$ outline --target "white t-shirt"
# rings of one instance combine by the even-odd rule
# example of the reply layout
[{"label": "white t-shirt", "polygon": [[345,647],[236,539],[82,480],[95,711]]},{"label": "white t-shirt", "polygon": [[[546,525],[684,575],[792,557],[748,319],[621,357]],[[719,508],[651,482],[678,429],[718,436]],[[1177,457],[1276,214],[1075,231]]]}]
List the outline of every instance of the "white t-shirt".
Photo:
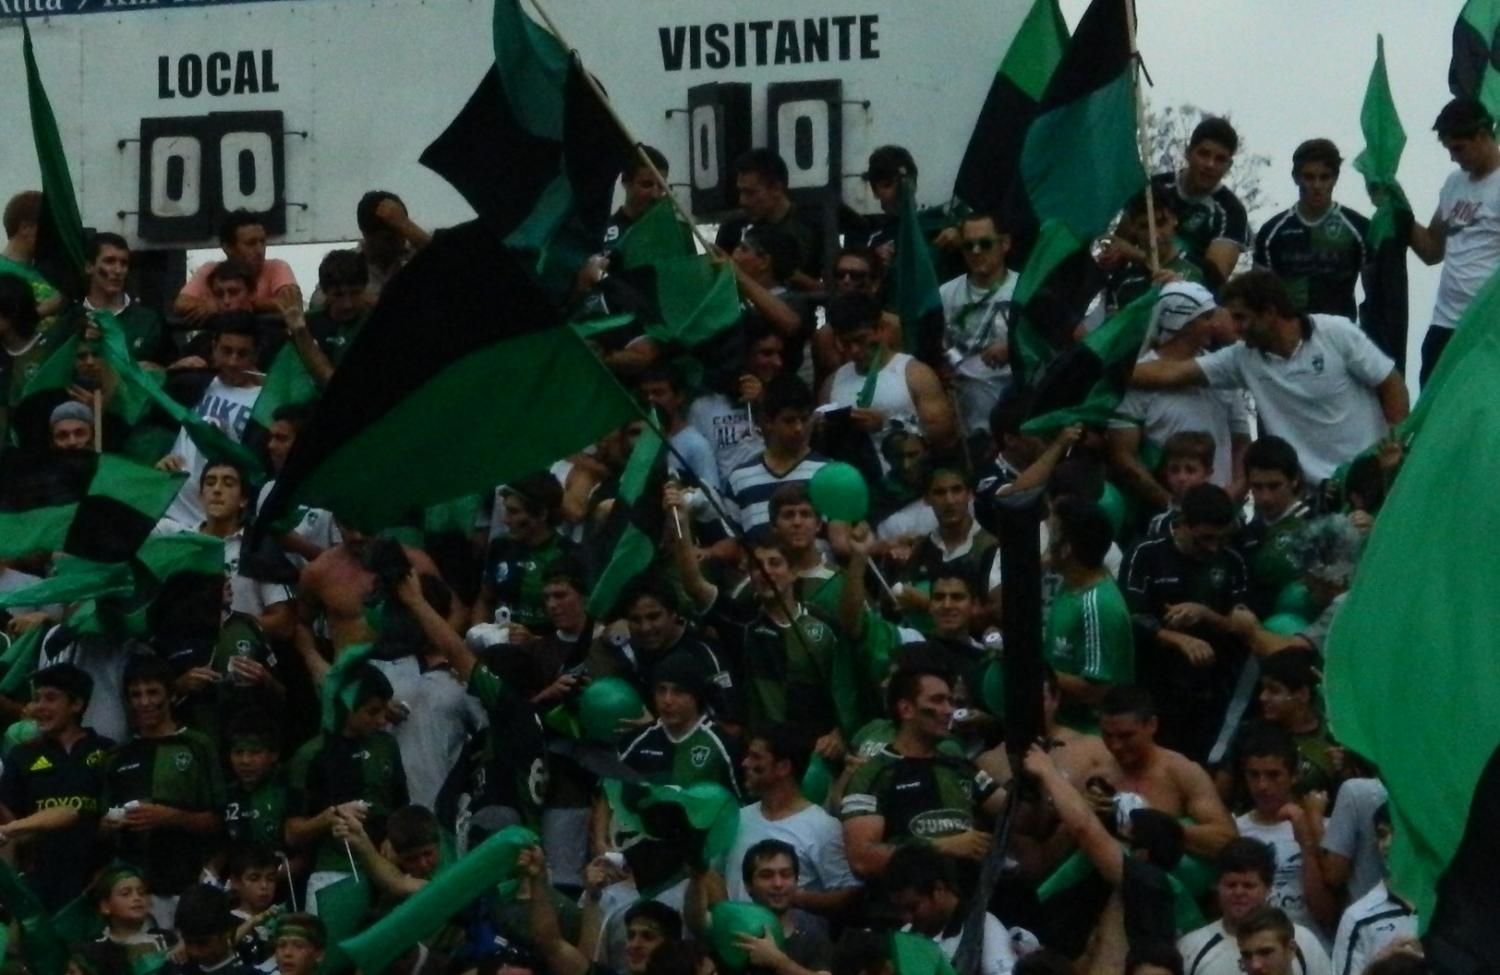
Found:
[{"label": "white t-shirt", "polygon": [[[258,385],[244,386],[230,386],[216,376],[208,386],[193,410],[199,417],[217,427],[236,443],[241,442],[262,387]],[[184,430],[179,433],[170,453],[183,459],[189,476],[167,512],[167,517],[183,525],[197,525],[205,519],[201,503],[199,482],[206,460]]]},{"label": "white t-shirt", "polygon": [[[904,353],[897,353],[891,356],[878,373],[871,401],[867,408],[878,411],[885,416],[885,424],[882,429],[870,435],[876,453],[879,457],[883,473],[890,473],[890,466],[880,451],[881,441],[898,423],[909,429],[921,431],[921,427],[906,378],[907,367],[913,357]],[[828,388],[828,403],[840,407],[856,407],[868,375],[857,373],[853,363],[845,363],[834,372]]]},{"label": "white t-shirt", "polygon": [[724,873],[729,901],[750,900],[743,880],[742,866],[749,847],[765,839],[778,839],[790,844],[796,851],[799,863],[798,887],[805,890],[823,892],[860,886],[849,866],[846,856],[842,828],[838,820],[821,807],[813,805],[780,820],[769,820],[762,814],[760,801],[741,808],[736,839],[727,856]]},{"label": "white t-shirt", "polygon": [[[342,542],[342,536],[335,523],[332,514],[325,509],[303,507],[298,509],[302,516],[290,533],[311,543],[324,550],[334,547]],[[256,510],[261,510],[276,484],[274,477],[263,486],[257,499]],[[286,558],[299,569],[306,565],[307,560],[296,553],[284,551]]]},{"label": "white t-shirt", "polygon": [[1218,389],[1245,388],[1253,395],[1263,431],[1286,439],[1296,451],[1308,482],[1315,484],[1331,476],[1336,469],[1385,436],[1388,426],[1374,388],[1392,372],[1395,364],[1352,321],[1338,316],[1310,315],[1311,331],[1287,359],[1250,348],[1242,341],[1196,360],[1210,387]]},{"label": "white t-shirt", "polygon": [[918,498],[884,518],[876,528],[876,537],[882,540],[889,540],[905,537],[927,535],[937,531],[939,527],[936,516],[931,507],[924,499]]},{"label": "white t-shirt", "polygon": [[983,361],[978,353],[997,342],[1008,342],[1008,315],[1018,276],[1010,273],[999,286],[989,291],[971,285],[968,274],[963,274],[945,283],[938,289],[945,320],[944,351],[956,350],[962,357],[956,366],[956,372],[961,376],[975,380],[997,381],[1009,378],[1010,366],[993,367]]},{"label": "white t-shirt", "polygon": [[1388,792],[1383,783],[1374,778],[1353,778],[1340,785],[1322,840],[1322,849],[1338,854],[1352,863],[1348,892],[1351,902],[1361,899],[1382,880],[1383,870],[1374,829],[1374,814],[1388,799]]},{"label": "white t-shirt", "polygon": [[1280,822],[1268,825],[1256,822],[1250,812],[1235,818],[1240,836],[1257,840],[1271,847],[1275,858],[1276,868],[1267,902],[1270,906],[1280,908],[1296,924],[1309,928],[1324,937],[1308,909],[1303,879],[1303,854],[1289,822]]},{"label": "white t-shirt", "polygon": [[[1016,959],[1011,940],[1011,934],[993,914],[985,913],[984,918],[984,927],[979,975],[1006,975],[1015,965]],[[962,939],[962,928],[950,937],[942,935],[932,938],[950,962],[954,958]],[[911,927],[907,925],[903,930],[910,931]]]},{"label": "white t-shirt", "polygon": [[1417,936],[1418,916],[1391,896],[1385,882],[1381,881],[1362,898],[1349,906],[1344,912],[1339,923],[1331,958],[1335,975],[1362,975],[1366,967],[1380,949],[1398,938]]},{"label": "white t-shirt", "polygon": [[468,734],[487,727],[487,718],[481,705],[447,667],[423,668],[414,655],[395,660],[372,662],[389,680],[393,690],[392,703],[399,702],[409,709],[406,719],[392,724],[389,729],[399,747],[411,802],[433,810],[439,790],[457,761]]},{"label": "white t-shirt", "polygon": [[[1116,410],[1121,419],[1111,421],[1110,426],[1116,428],[1139,427],[1144,440],[1161,448],[1174,433],[1197,431],[1211,435],[1215,444],[1211,482],[1221,487],[1227,487],[1232,477],[1231,441],[1233,436],[1249,437],[1251,430],[1248,411],[1242,391],[1195,387],[1175,390],[1130,389]],[[1160,357],[1153,349],[1141,357],[1140,362],[1156,361]]]},{"label": "white t-shirt", "polygon": [[721,479],[726,479],[734,469],[759,457],[764,452],[764,441],[753,423],[750,410],[743,403],[733,403],[723,394],[715,393],[701,396],[693,401],[687,413],[687,422],[706,438],[713,449]]},{"label": "white t-shirt", "polygon": [[1500,169],[1477,181],[1461,170],[1449,175],[1439,195],[1438,216],[1445,228],[1445,252],[1432,321],[1436,327],[1454,328],[1471,300],[1500,264]]},{"label": "white t-shirt", "polygon": [[[1220,919],[1185,935],[1178,941],[1178,949],[1183,961],[1185,975],[1241,975],[1240,958],[1236,940],[1228,935]],[[1326,949],[1312,932],[1299,924],[1294,926],[1294,935],[1297,951],[1292,967],[1291,975],[1331,975],[1331,962]]]}]

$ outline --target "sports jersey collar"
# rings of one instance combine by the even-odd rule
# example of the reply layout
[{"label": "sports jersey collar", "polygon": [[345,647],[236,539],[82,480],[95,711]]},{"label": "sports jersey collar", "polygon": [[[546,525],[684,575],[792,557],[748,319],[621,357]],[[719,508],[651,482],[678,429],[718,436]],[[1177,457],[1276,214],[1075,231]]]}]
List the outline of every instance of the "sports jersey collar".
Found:
[{"label": "sports jersey collar", "polygon": [[945,562],[966,556],[971,552],[975,539],[982,529],[977,520],[971,514],[971,524],[969,532],[965,540],[953,549],[949,550],[941,536],[941,529],[929,533],[928,538],[937,548],[942,555]]},{"label": "sports jersey collar", "polygon": [[1223,185],[1222,181],[1217,185],[1207,192],[1200,195],[1192,195],[1186,190],[1185,169],[1176,171],[1173,177],[1172,188],[1184,202],[1196,204],[1210,201]]},{"label": "sports jersey collar", "polygon": [[132,306],[135,302],[129,294],[122,292],[123,303],[118,310],[100,309],[95,306],[85,297],[81,303],[84,309],[88,311],[95,311],[102,310],[111,311],[115,314],[119,314]]},{"label": "sports jersey collar", "polygon": [[705,726],[709,719],[708,714],[702,714],[696,723],[679,737],[673,737],[662,722],[658,718],[656,724],[661,730],[664,736],[674,745],[679,744],[690,737]]},{"label": "sports jersey collar", "polygon": [[1338,214],[1340,206],[1337,202],[1333,202],[1327,211],[1315,219],[1310,219],[1303,215],[1299,203],[1293,205],[1292,211],[1295,216],[1305,227],[1312,228],[1318,227]]}]

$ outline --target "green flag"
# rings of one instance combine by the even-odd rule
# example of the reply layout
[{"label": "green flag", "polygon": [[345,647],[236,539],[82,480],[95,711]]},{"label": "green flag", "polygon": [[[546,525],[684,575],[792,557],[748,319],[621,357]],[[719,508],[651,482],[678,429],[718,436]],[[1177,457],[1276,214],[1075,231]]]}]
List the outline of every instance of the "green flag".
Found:
[{"label": "green flag", "polygon": [[691,231],[679,221],[671,202],[663,200],[653,206],[623,234],[615,248],[620,266],[618,273],[647,300],[646,335],[691,349],[738,323],[741,316],[739,295],[733,267],[727,263],[715,263],[709,256],[697,254]]},{"label": "green flag", "polygon": [[[1436,925],[1447,895],[1435,895],[1441,878],[1454,881],[1449,909],[1497,903],[1492,855],[1484,852],[1500,816],[1500,763],[1493,761],[1500,738],[1500,656],[1493,652],[1493,635],[1500,630],[1500,603],[1493,594],[1500,575],[1500,553],[1478,542],[1500,528],[1500,513],[1491,496],[1492,475],[1500,475],[1500,456],[1493,446],[1500,438],[1500,276],[1492,276],[1466,310],[1444,355],[1402,431],[1411,448],[1371,534],[1349,594],[1336,615],[1326,648],[1326,692],[1332,731],[1341,743],[1376,763],[1389,790],[1395,840],[1389,863],[1392,890],[1415,903],[1419,917]],[[1491,970],[1500,963],[1489,913],[1489,967],[1438,970]],[[1434,702],[1459,719],[1434,721]],[[1466,824],[1477,847],[1467,847]]]},{"label": "green flag", "polygon": [[36,259],[38,266],[66,291],[76,290],[86,261],[82,223],[56,119],[41,79],[35,56],[28,22],[22,18],[23,46],[32,129],[41,176],[44,201],[42,218],[39,223]]},{"label": "green flag", "polygon": [[914,181],[908,178],[901,181],[894,275],[894,305],[902,324],[904,346],[907,353],[935,367],[942,359],[944,317],[932,256],[918,218]]},{"label": "green flag", "polygon": [[0,454],[0,558],[12,558],[44,552],[60,552],[98,563],[120,563],[135,555],[186,480],[183,474],[165,472],[115,455],[81,451],[10,451]]},{"label": "green flag", "polygon": [[[100,355],[98,344],[75,332],[52,351],[22,389],[19,400],[11,416],[11,426],[17,442],[23,446],[45,446],[50,444],[50,418],[52,410],[71,399],[73,387],[84,387],[87,380],[80,372],[84,354]],[[115,382],[108,396],[103,397],[106,423],[117,422],[127,429],[138,423],[150,407],[150,400],[134,385]]]},{"label": "green flag", "polygon": [[628,140],[588,84],[584,70],[556,38],[525,14],[518,0],[495,0],[493,19],[494,64],[459,115],[421,157],[421,162],[447,180],[509,247],[528,253],[532,269],[555,295],[566,293],[578,268],[599,249],[615,183],[631,151]]},{"label": "green flag", "polygon": [[218,631],[222,606],[225,567],[223,539],[190,532],[151,536],[140,548],[131,563],[132,581],[129,592],[115,592],[110,577],[101,578],[99,593],[82,601],[66,620],[69,627],[80,634],[142,637],[148,635],[168,641],[212,638]]},{"label": "green flag", "polygon": [[1103,428],[1112,418],[1127,390],[1130,376],[1147,340],[1152,312],[1160,290],[1154,288],[1103,322],[1081,341],[1067,349],[1046,367],[1036,387],[1032,418],[1023,425],[1023,430],[1032,433],[1050,433],[1074,423]]},{"label": "green flag", "polygon": [[1360,309],[1361,326],[1404,371],[1409,323],[1407,244],[1413,217],[1411,208],[1395,176],[1407,138],[1394,103],[1385,62],[1383,37],[1377,36],[1377,56],[1368,82],[1361,112],[1361,128],[1366,145],[1352,164],[1364,177],[1367,191],[1377,206],[1371,219],[1368,244],[1375,251],[1363,278],[1365,301]]},{"label": "green flag", "polygon": [[588,600],[588,615],[594,619],[607,619],[627,584],[654,562],[663,524],[662,490],[666,474],[666,446],[654,425],[648,423],[637,441],[621,477],[618,491],[602,537],[602,550],[607,553],[607,561],[594,584]]},{"label": "green flag", "polygon": [[1497,69],[1496,56],[1500,34],[1500,0],[1469,0],[1462,9],[1454,28],[1449,75],[1450,90],[1456,96],[1465,96],[1479,99],[1494,117],[1500,117],[1500,73]]}]

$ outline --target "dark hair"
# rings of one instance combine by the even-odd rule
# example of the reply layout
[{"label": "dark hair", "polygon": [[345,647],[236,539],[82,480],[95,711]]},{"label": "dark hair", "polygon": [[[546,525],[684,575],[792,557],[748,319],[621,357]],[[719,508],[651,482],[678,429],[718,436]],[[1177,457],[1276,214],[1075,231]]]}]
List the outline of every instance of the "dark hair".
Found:
[{"label": "dark hair", "polygon": [[1095,503],[1101,499],[1105,482],[1103,465],[1087,453],[1078,453],[1059,463],[1047,483],[1046,496],[1054,502],[1061,498],[1070,497]]},{"label": "dark hair", "polygon": [[637,382],[638,387],[648,382],[663,382],[668,384],[674,392],[685,392],[687,387],[680,369],[673,362],[659,361],[644,369]]},{"label": "dark hair", "polygon": [[198,882],[181,894],[177,904],[173,924],[175,929],[185,938],[201,938],[227,934],[235,925],[228,894],[215,886]]},{"label": "dark hair", "polygon": [[861,329],[876,328],[881,320],[882,308],[877,299],[871,295],[860,291],[835,295],[830,299],[826,307],[827,324],[836,335],[841,337]]},{"label": "dark hair", "polygon": [[[1456,138],[1469,138],[1484,132],[1492,132],[1494,123],[1492,115],[1479,99],[1467,96],[1460,96],[1448,101],[1436,118],[1433,127],[1439,139]],[[11,232],[7,223],[7,233]]]},{"label": "dark hair", "polygon": [[905,147],[897,145],[882,145],[873,150],[868,158],[864,179],[871,183],[905,177],[915,180],[918,175],[918,168],[912,155]]},{"label": "dark hair", "polygon": [[1363,975],[1434,975],[1434,970],[1431,964],[1425,957],[1402,951],[1397,951],[1368,965],[1364,970]]},{"label": "dark hair", "polygon": [[1295,930],[1292,922],[1283,910],[1267,905],[1263,905],[1254,909],[1236,925],[1236,938],[1240,939],[1257,934],[1269,932],[1276,934],[1284,944],[1291,945],[1295,940]]},{"label": "dark hair", "polygon": [[90,263],[95,261],[104,247],[107,246],[130,252],[130,246],[124,237],[113,232],[101,231],[91,235],[86,244],[86,260]]},{"label": "dark hair", "polygon": [[1320,668],[1319,655],[1308,647],[1293,647],[1260,659],[1260,678],[1273,680],[1294,692],[1303,689],[1314,689],[1320,683],[1317,672]]},{"label": "dark hair", "polygon": [[1181,502],[1181,520],[1186,525],[1204,525],[1220,527],[1234,524],[1236,517],[1236,510],[1233,502],[1223,489],[1211,483],[1203,483],[1190,488]]},{"label": "dark hair", "polygon": [[1072,497],[1060,499],[1053,507],[1052,512],[1058,523],[1060,538],[1071,547],[1074,558],[1086,568],[1097,569],[1102,566],[1113,542],[1113,531],[1110,521],[1099,505]]},{"label": "dark hair", "polygon": [[273,752],[279,752],[281,736],[280,725],[269,712],[259,708],[250,708],[235,713],[228,721],[223,732],[224,754],[232,750],[234,741],[240,738],[253,738],[266,740]]},{"label": "dark hair", "polygon": [[291,424],[299,430],[312,416],[314,405],[311,401],[299,401],[286,403],[276,408],[272,415],[273,422],[286,422]]},{"label": "dark hair", "polygon": [[769,501],[769,520],[774,524],[784,508],[796,505],[808,505],[812,504],[806,485],[801,483],[783,485],[775,490]]},{"label": "dark hair", "polygon": [[215,343],[224,336],[232,336],[249,339],[255,347],[260,345],[260,334],[255,314],[247,311],[233,311],[216,314],[211,321],[211,326]]},{"label": "dark hair", "polygon": [[1235,748],[1236,761],[1241,773],[1249,760],[1253,758],[1271,758],[1280,760],[1291,775],[1295,778],[1298,769],[1299,759],[1296,741],[1287,730],[1279,726],[1261,721],[1251,726]]},{"label": "dark hair", "polygon": [[1179,863],[1184,851],[1184,828],[1176,817],[1162,811],[1146,808],[1139,808],[1130,813],[1131,842],[1134,847],[1144,851],[1149,862],[1163,870],[1170,871]]},{"label": "dark hair", "polygon": [[222,458],[207,461],[199,475],[198,482],[198,487],[201,491],[208,473],[211,469],[228,468],[235,472],[240,481],[243,493],[249,496],[249,491],[247,475],[243,466],[237,461],[227,458]]},{"label": "dark hair", "polygon": [[393,200],[404,207],[405,205],[401,198],[392,192],[383,190],[370,190],[362,195],[356,206],[356,224],[362,235],[387,229],[385,223],[376,217],[376,212],[380,205],[387,200]]},{"label": "dark hair", "polygon": [[951,862],[928,843],[906,843],[899,845],[888,862],[882,881],[883,890],[889,894],[913,890],[920,895],[931,895],[940,883],[949,890],[957,891],[957,884]]},{"label": "dark hair", "polygon": [[773,420],[786,410],[811,411],[814,405],[814,398],[811,390],[801,378],[794,374],[785,372],[772,378],[763,388],[761,416],[769,420]]},{"label": "dark hair", "polygon": [[1226,306],[1237,301],[1256,313],[1271,313],[1284,318],[1296,318],[1300,313],[1285,283],[1272,271],[1261,269],[1253,269],[1237,275],[1229,280],[1221,289],[1219,303]]},{"label": "dark hair", "polygon": [[1163,466],[1169,461],[1182,459],[1195,460],[1207,468],[1212,468],[1216,445],[1212,435],[1203,431],[1195,430],[1183,430],[1171,434],[1164,443],[1162,449],[1162,462]]},{"label": "dark hair", "polygon": [[625,612],[642,598],[650,598],[658,601],[669,614],[680,614],[680,601],[675,587],[658,575],[648,572],[638,576],[625,586],[617,605]]},{"label": "dark hair", "polygon": [[581,560],[572,556],[562,556],[550,562],[543,568],[542,581],[544,586],[559,584],[567,585],[581,595],[589,595],[589,577],[587,568]]},{"label": "dark hair", "polygon": [[971,598],[976,599],[982,597],[982,591],[979,581],[972,572],[961,568],[962,560],[955,560],[941,564],[933,570],[930,580],[931,586],[935,590],[937,583],[941,581],[952,580],[960,582]]},{"label": "dark hair", "polygon": [[642,153],[663,177],[667,176],[669,172],[669,162],[662,152],[654,147],[644,143],[638,143],[636,147],[638,153],[630,153],[620,175],[621,182],[631,182],[641,170],[646,169],[640,158]]},{"label": "dark hair", "polygon": [[265,221],[262,215],[252,213],[244,209],[237,209],[226,214],[220,222],[218,233],[219,243],[227,247],[237,242],[238,233],[243,228],[249,226],[256,226],[265,227]]},{"label": "dark hair", "polygon": [[890,963],[890,938],[886,933],[851,928],[846,930],[833,950],[830,966],[830,975],[879,975]]},{"label": "dark hair", "polygon": [[1215,859],[1215,865],[1218,876],[1234,873],[1255,873],[1268,887],[1273,882],[1276,868],[1275,855],[1271,846],[1253,838],[1240,836],[1234,839],[1221,848]]},{"label": "dark hair", "polygon": [[62,662],[39,669],[31,675],[30,682],[33,691],[42,688],[49,688],[59,690],[71,700],[81,702],[86,706],[91,698],[94,683],[92,677],[85,671],[71,663]]},{"label": "dark hair", "polygon": [[1295,449],[1288,441],[1273,435],[1264,435],[1249,445],[1245,452],[1243,464],[1247,474],[1251,470],[1268,470],[1280,472],[1290,481],[1299,483],[1302,479],[1302,468]]},{"label": "dark hair", "polygon": [[1002,235],[1006,234],[1006,227],[998,211],[992,210],[975,210],[965,215],[960,222],[960,227],[964,224],[982,221],[989,221],[994,228],[996,233]]},{"label": "dark hair", "polygon": [[922,483],[922,491],[923,495],[930,491],[935,481],[940,477],[956,477],[966,488],[972,492],[972,485],[964,472],[952,466],[930,466],[924,473]]},{"label": "dark hair", "polygon": [[1137,219],[1147,214],[1148,210],[1147,205],[1148,195],[1154,210],[1159,219],[1162,214],[1172,212],[1172,201],[1165,189],[1157,184],[1153,183],[1130,197],[1125,206],[1123,216],[1127,220]]},{"label": "dark hair", "polygon": [[131,685],[139,683],[158,683],[170,691],[174,682],[174,674],[170,665],[159,657],[149,654],[135,654],[127,661],[121,686],[127,695]]},{"label": "dark hair", "polygon": [[883,277],[886,269],[884,262],[876,251],[863,245],[846,245],[836,253],[833,264],[830,269],[836,268],[839,261],[845,258],[853,258],[865,262],[870,269],[871,278],[877,280]]},{"label": "dark hair", "polygon": [[1144,688],[1126,685],[1113,687],[1106,693],[1097,708],[1100,717],[1113,717],[1130,716],[1144,722],[1157,716],[1157,708],[1151,693]]},{"label": "dark hair", "polygon": [[1389,801],[1380,804],[1372,815],[1372,822],[1374,826],[1378,827],[1383,825],[1389,829],[1394,827]]},{"label": "dark hair", "polygon": [[784,187],[789,183],[789,174],[787,165],[780,155],[770,148],[755,148],[746,152],[735,160],[734,171],[736,175],[755,174],[765,182],[779,184]]},{"label": "dark hair", "polygon": [[386,675],[371,663],[365,662],[355,667],[346,678],[346,686],[352,685],[355,689],[355,695],[348,708],[350,712],[358,710],[370,701],[376,699],[388,701],[394,696],[394,691]]},{"label": "dark hair", "polygon": [[638,919],[646,921],[656,926],[667,941],[674,942],[682,940],[682,920],[678,912],[667,905],[655,900],[643,900],[634,904],[625,912],[624,921],[627,926]]},{"label": "dark hair", "polygon": [[255,283],[255,278],[247,267],[238,261],[230,259],[226,259],[217,263],[208,274],[207,283],[210,288],[214,285],[223,281],[238,280],[245,284],[247,288],[253,290]]},{"label": "dark hair", "polygon": [[892,675],[887,687],[886,700],[889,717],[893,720],[899,722],[897,707],[900,702],[915,700],[919,693],[922,680],[927,677],[940,679],[951,686],[955,678],[950,671],[930,661],[919,661],[908,658]]},{"label": "dark hair", "polygon": [[813,741],[796,726],[789,723],[778,723],[753,731],[749,740],[763,742],[774,762],[787,761],[791,766],[794,779],[800,781],[806,773],[812,757]]},{"label": "dark hair", "polygon": [[790,235],[776,227],[768,225],[752,225],[745,230],[740,243],[770,260],[772,276],[777,281],[784,281],[796,271],[800,255],[799,245]]},{"label": "dark hair", "polygon": [[399,854],[408,853],[420,847],[437,844],[440,838],[439,822],[431,810],[421,805],[411,804],[397,809],[390,814],[386,821],[386,837],[394,851]]},{"label": "dark hair", "polygon": [[522,504],[527,513],[533,517],[542,517],[549,525],[555,525],[560,516],[563,493],[562,486],[550,472],[542,471],[522,477],[506,485],[504,492],[515,496]]},{"label": "dark hair", "polygon": [[16,193],[7,203],[0,221],[8,237],[14,237],[25,224],[40,224],[43,194],[35,189]]},{"label": "dark hair", "polygon": [[35,335],[39,322],[35,295],[29,283],[21,278],[11,274],[0,274],[0,318],[6,319],[19,338],[28,339]]},{"label": "dark hair", "polygon": [[232,845],[228,853],[226,868],[226,876],[230,878],[240,877],[246,870],[279,866],[280,861],[276,851],[260,843],[247,842]]},{"label": "dark hair", "polygon": [[1292,159],[1292,172],[1295,177],[1304,164],[1316,162],[1322,163],[1332,168],[1335,178],[1339,174],[1343,160],[1335,143],[1325,138],[1314,138],[1303,142],[1295,150]]},{"label": "dark hair", "polygon": [[1026,391],[1018,388],[1019,384],[1013,384],[1000,398],[991,411],[989,419],[991,432],[998,442],[1002,442],[1005,435],[1019,435],[1022,426],[1030,416],[1034,398]]},{"label": "dark hair", "polygon": [[1172,975],[1183,975],[1183,959],[1177,947],[1170,942],[1159,940],[1144,940],[1132,944],[1127,952],[1124,967],[1124,975],[1129,975],[1141,966],[1149,966],[1164,969]]},{"label": "dark hair", "polygon": [[1239,136],[1227,118],[1216,116],[1206,116],[1193,128],[1188,145],[1189,151],[1204,141],[1213,141],[1223,146],[1233,155],[1239,149]]},{"label": "dark hair", "polygon": [[319,286],[325,293],[333,288],[348,287],[365,288],[369,282],[369,269],[368,262],[364,254],[355,249],[339,249],[328,252],[320,262],[318,270]]},{"label": "dark hair", "polygon": [[[669,941],[657,947],[650,955],[644,970],[644,975],[697,975],[704,960],[712,958],[706,942],[695,939]],[[534,973],[545,971],[545,967],[539,966],[533,969]]]},{"label": "dark hair", "polygon": [[756,870],[761,863],[779,856],[785,856],[790,860],[794,877],[800,876],[800,862],[795,848],[785,841],[773,838],[766,838],[755,843],[746,850],[741,866],[741,876],[745,886],[749,886]]},{"label": "dark hair", "polygon": [[273,930],[273,942],[281,937],[282,930],[302,929],[312,936],[309,941],[320,949],[326,947],[327,941],[326,925],[322,918],[314,914],[302,912],[294,912],[281,915]]}]

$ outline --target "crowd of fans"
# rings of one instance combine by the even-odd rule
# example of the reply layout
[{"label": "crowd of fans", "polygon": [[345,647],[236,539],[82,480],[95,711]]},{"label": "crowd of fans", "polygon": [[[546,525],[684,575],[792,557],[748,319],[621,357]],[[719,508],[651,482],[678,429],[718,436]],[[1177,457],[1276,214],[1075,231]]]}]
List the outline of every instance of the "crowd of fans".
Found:
[{"label": "crowd of fans", "polygon": [[[93,311],[114,312],[136,360],[198,414],[282,467],[313,407],[285,404],[258,434],[249,421],[269,363],[288,342],[319,386],[335,373],[384,285],[428,239],[393,193],[371,192],[359,204],[360,245],[326,255],[310,303],[253,215],[230,213],[220,234],[225,258],[198,271],[165,310],[145,307],[125,291],[133,252],[123,238],[100,232],[88,243],[88,294],[71,305],[32,273],[40,195],[20,194],[5,208],[0,310],[9,446],[113,452],[190,475],[157,532],[197,532],[226,540],[224,602],[211,640],[184,639],[172,628],[129,639],[74,632],[71,605],[10,609],[8,634],[46,631],[26,692],[0,700],[8,725],[0,786],[0,846],[50,913],[83,906],[101,933],[72,951],[77,972],[313,972],[331,949],[323,912],[336,884],[361,876],[377,891],[366,924],[440,879],[455,857],[514,824],[537,831],[512,883],[465,905],[398,962],[401,971],[664,975],[755,969],[787,975],[886,975],[895,963],[885,931],[907,929],[952,955],[968,944],[983,974],[1093,972],[1141,975],[1389,975],[1423,971],[1409,891],[1391,890],[1383,867],[1392,829],[1378,770],[1334,740],[1321,707],[1322,647],[1403,454],[1392,432],[1409,410],[1399,355],[1360,330],[1354,289],[1369,258],[1368,220],[1332,199],[1343,159],[1327,139],[1303,143],[1293,158],[1299,202],[1252,234],[1244,208],[1223,182],[1239,144],[1230,123],[1209,117],[1195,130],[1181,169],[1155,177],[1096,250],[1112,310],[1159,286],[1149,343],[1114,421],[1032,436],[1028,392],[1012,381],[1013,241],[999,214],[963,212],[933,226],[945,322],[941,361],[913,359],[889,303],[899,181],[919,175],[907,149],[877,149],[865,175],[884,212],[844,227],[838,245],[788,198],[786,165],[770,150],[752,150],[736,166],[741,213],[720,226],[716,246],[739,280],[744,318],[709,345],[685,351],[628,326],[595,338],[602,361],[658,411],[671,448],[657,558],[599,619],[588,612],[610,514],[640,421],[449,516],[370,536],[320,509],[268,541],[280,573],[262,569],[244,534],[265,489],[151,411],[129,426],[109,409],[118,385],[97,353]],[[1423,372],[1500,256],[1500,155],[1483,109],[1460,99],[1443,110],[1435,130],[1458,164],[1431,225],[1411,228],[1411,248],[1445,268]],[[1001,505],[1042,494],[1044,724],[1037,742],[1003,742]],[[722,849],[654,834],[631,789],[719,785],[740,803],[733,842]],[[578,273],[577,314],[637,307],[629,274],[610,265],[613,250],[665,190],[645,165],[631,165],[599,255]],[[831,458],[859,468],[873,499],[863,522],[825,522],[808,487]],[[71,338],[75,377],[43,415],[20,409],[41,366]],[[608,683],[641,703],[597,733],[590,688]],[[48,576],[53,552],[0,565],[0,591]],[[506,430],[472,430],[455,416],[443,437],[526,436],[531,417]],[[748,902],[768,921],[721,936],[722,919]],[[334,667],[350,648],[374,642],[381,653],[350,668]]]}]

